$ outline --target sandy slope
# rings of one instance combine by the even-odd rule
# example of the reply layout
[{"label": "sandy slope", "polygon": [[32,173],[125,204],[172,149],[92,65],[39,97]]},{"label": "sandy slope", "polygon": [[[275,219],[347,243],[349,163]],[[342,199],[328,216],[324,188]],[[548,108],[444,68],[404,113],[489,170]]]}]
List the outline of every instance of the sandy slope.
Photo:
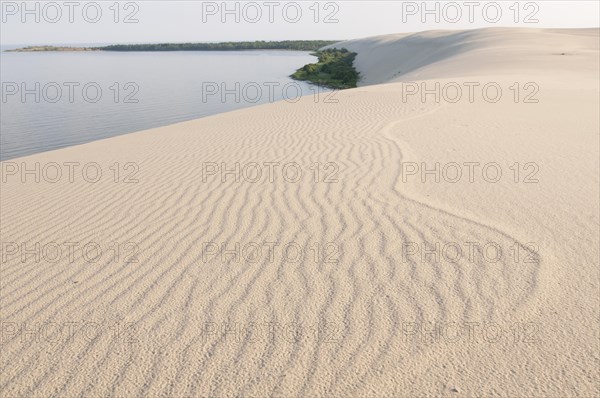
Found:
[{"label": "sandy slope", "polygon": [[[494,29],[481,31],[424,33],[408,37],[392,35],[343,44],[359,52],[358,64],[366,84],[399,81],[337,93],[338,103],[316,103],[313,98],[267,105],[22,158],[29,168],[54,162],[97,162],[105,173],[98,183],[88,183],[76,172],[74,184],[64,177],[58,182],[22,183],[12,175],[2,184],[1,215],[3,254],[7,252],[6,242],[47,245],[51,242],[96,242],[107,252],[94,264],[75,249],[73,262],[66,253],[56,262],[8,254],[1,264],[1,303],[2,339],[0,388],[3,396],[437,396],[596,396],[599,392],[599,127],[598,30],[563,31]],[[504,89],[501,101],[488,104],[480,95],[454,103],[402,95],[410,80],[427,78],[434,83],[495,82]],[[286,181],[277,167],[272,183],[265,175],[257,182],[202,175],[204,162],[225,162],[231,170],[235,163],[294,162],[304,171],[298,182]],[[479,167],[473,181],[426,180],[402,172],[410,162],[429,167],[468,162],[497,163],[503,173],[498,183],[486,182]],[[263,251],[261,258],[209,255],[205,241],[232,248],[279,241],[272,258]],[[136,184],[114,183],[110,166],[117,162],[122,166],[131,161],[139,166]],[[515,103],[510,85],[536,82],[538,103]],[[284,256],[280,247],[294,242],[305,254],[298,262]],[[467,250],[469,242],[503,249],[500,257]],[[127,241],[136,244],[138,263],[126,263]],[[407,253],[439,245],[438,258]],[[325,183],[328,161],[339,167],[333,182]],[[58,339],[51,334],[49,321],[64,327]],[[122,244],[118,261],[108,248],[115,242]],[[315,243],[333,250],[315,257]],[[310,166],[321,164],[317,183]],[[66,323],[77,322],[69,339]],[[518,181],[510,167],[519,162]],[[464,250],[460,257],[450,250],[459,246]]]},{"label": "sandy slope", "polygon": [[[536,29],[495,28],[460,31],[431,31],[409,34],[395,34],[348,41],[328,47],[343,47],[358,53],[355,64],[362,75],[361,86],[399,81],[482,76],[497,76],[501,74],[514,74],[525,77],[536,77],[546,69],[553,74],[566,73],[581,75],[583,71],[587,77],[597,78],[597,61],[598,29]],[[578,61],[576,69],[573,64],[573,56]],[[565,54],[565,58],[556,58],[560,54]]]}]

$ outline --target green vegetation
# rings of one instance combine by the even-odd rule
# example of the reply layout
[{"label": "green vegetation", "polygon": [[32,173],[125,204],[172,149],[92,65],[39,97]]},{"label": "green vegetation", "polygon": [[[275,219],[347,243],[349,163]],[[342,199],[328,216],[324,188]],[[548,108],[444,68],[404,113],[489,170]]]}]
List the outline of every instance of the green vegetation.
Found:
[{"label": "green vegetation", "polygon": [[110,51],[228,51],[251,50],[285,50],[308,51],[314,51],[322,47],[335,43],[335,41],[255,41],[253,42],[233,42],[211,43],[176,43],[154,44],[113,45],[102,47],[103,50]]},{"label": "green vegetation", "polygon": [[313,54],[318,57],[319,62],[315,64],[308,64],[303,67],[294,73],[291,77],[297,80],[309,81],[316,84],[327,87],[337,89],[344,89],[356,87],[359,78],[359,74],[353,66],[353,63],[357,54],[344,49],[331,49],[318,51]]},{"label": "green vegetation", "polygon": [[44,46],[27,47],[9,51],[21,52],[44,51],[91,51],[95,50],[106,51],[122,51],[126,52],[135,51],[229,51],[252,50],[284,50],[307,51],[315,51],[322,47],[335,43],[337,41],[265,41],[243,42],[203,43],[173,43],[151,44],[127,44],[111,45],[100,47],[85,48],[81,47],[66,47]]}]

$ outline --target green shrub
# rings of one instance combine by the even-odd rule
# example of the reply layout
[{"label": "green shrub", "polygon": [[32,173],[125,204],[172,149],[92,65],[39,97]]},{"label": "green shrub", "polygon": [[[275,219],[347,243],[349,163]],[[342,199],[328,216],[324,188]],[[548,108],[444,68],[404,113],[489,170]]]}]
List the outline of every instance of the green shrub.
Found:
[{"label": "green shrub", "polygon": [[291,76],[295,79],[309,81],[313,83],[332,88],[339,89],[351,88],[356,87],[359,78],[359,74],[352,65],[357,54],[344,49],[332,49],[317,51],[313,55],[318,56],[319,62],[315,64],[307,64]]}]

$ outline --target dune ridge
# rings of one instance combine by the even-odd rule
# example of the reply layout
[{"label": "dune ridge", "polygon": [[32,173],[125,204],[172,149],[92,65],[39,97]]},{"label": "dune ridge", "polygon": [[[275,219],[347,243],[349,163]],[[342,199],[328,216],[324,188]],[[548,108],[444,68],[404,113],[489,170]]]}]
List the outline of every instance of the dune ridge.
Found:
[{"label": "dune ridge", "polygon": [[[369,85],[411,80],[443,79],[459,77],[518,75],[536,74],[543,71],[542,65],[553,68],[555,72],[566,74],[577,74],[584,69],[593,77],[596,71],[597,62],[595,58],[598,42],[598,29],[542,29],[520,28],[487,28],[462,31],[427,31],[418,33],[386,35],[337,43],[324,48],[343,47],[358,53],[355,64],[363,78],[359,85]],[[572,56],[585,57],[589,63],[585,66],[580,62],[577,69],[571,67]],[[566,56],[564,60],[556,60],[557,55]]]},{"label": "dune ridge", "polygon": [[[370,38],[336,44],[358,52],[357,66],[363,75],[362,87],[337,93],[337,103],[324,103],[308,96],[297,103],[279,102],[2,162],[28,165],[70,162],[98,163],[106,176],[93,184],[82,179],[23,183],[12,175],[1,186],[0,241],[28,244],[58,242],[97,242],[108,254],[91,263],[80,250],[55,262],[22,260],[17,252],[1,262],[0,319],[3,323],[0,387],[3,396],[591,396],[599,394],[599,213],[598,30],[487,29],[461,32],[431,32]],[[538,103],[515,103],[511,92],[494,104],[483,100],[451,102],[402,95],[407,83],[495,82],[509,92],[514,83],[536,82]],[[403,174],[406,162],[432,167],[436,163],[497,162],[506,176],[493,184],[479,177],[452,183]],[[265,163],[296,164],[304,172],[297,183],[277,172],[272,180],[207,174],[206,166]],[[226,249],[270,242],[299,246],[305,255],[296,262],[275,249],[272,256],[207,255],[207,242]],[[470,256],[441,255],[442,248],[469,247],[468,243],[496,244],[505,254],[494,262],[478,249]],[[54,341],[33,325],[78,323],[72,338]],[[511,165],[537,164],[536,184],[515,183]],[[138,263],[126,263],[133,242]],[[120,174],[116,184],[110,167],[117,163]],[[137,183],[122,182],[134,170]],[[24,323],[36,332],[15,332]],[[116,241],[121,250],[117,261],[112,248]],[[78,328],[94,322],[94,333]],[[439,244],[438,257],[425,253]],[[452,325],[445,335],[434,328]],[[465,333],[468,324],[476,328],[472,335]]]}]

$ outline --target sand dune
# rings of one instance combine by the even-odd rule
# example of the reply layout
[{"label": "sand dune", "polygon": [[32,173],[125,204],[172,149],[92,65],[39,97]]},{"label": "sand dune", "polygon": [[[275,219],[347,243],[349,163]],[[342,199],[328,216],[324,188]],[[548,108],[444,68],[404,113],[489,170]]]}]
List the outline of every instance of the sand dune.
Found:
[{"label": "sand dune", "polygon": [[[491,29],[460,32],[431,32],[370,38],[341,44],[359,53],[356,64],[363,76],[363,87],[336,93],[337,104],[306,97],[297,103],[280,102],[2,162],[1,231],[2,248],[0,314],[2,325],[0,389],[2,396],[543,396],[595,396],[600,392],[599,301],[599,30],[537,30]],[[478,83],[474,100],[449,101],[450,92],[423,97],[406,89],[436,86]],[[72,183],[62,165],[63,176],[53,183],[52,163],[77,162]],[[480,90],[490,82],[502,88],[502,97],[493,103]],[[38,163],[41,181],[12,174],[14,167],[33,169]],[[39,261],[30,252],[37,242],[41,246]],[[95,169],[103,172],[95,183]],[[220,173],[223,166],[235,174]]]},{"label": "sand dune", "polygon": [[[462,77],[511,75],[536,77],[549,69],[555,74],[558,72],[578,76],[584,71],[589,79],[597,76],[598,29],[540,29],[490,28],[464,31],[430,31],[411,34],[395,34],[348,41],[327,47],[344,47],[358,53],[355,65],[362,74],[361,85],[378,84],[404,80],[420,80]],[[578,67],[574,68],[573,57],[575,57]],[[565,58],[556,58],[562,54]]]}]

